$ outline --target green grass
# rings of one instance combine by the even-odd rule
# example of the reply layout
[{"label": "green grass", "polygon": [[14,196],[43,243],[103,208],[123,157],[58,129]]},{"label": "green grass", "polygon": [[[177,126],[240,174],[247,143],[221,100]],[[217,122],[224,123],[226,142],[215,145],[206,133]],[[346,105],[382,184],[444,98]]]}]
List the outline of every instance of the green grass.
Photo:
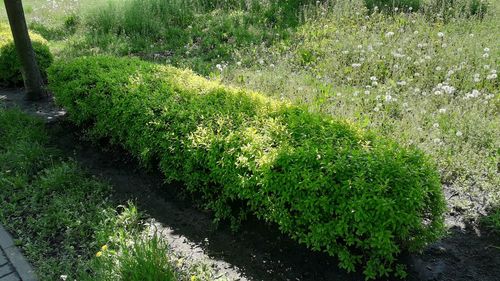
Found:
[{"label": "green grass", "polygon": [[193,276],[197,276],[199,280],[213,280],[211,271],[196,264],[189,267],[177,267],[177,258],[160,236],[144,225],[141,215],[133,205],[118,206],[111,200],[112,190],[110,186],[87,174],[73,161],[65,159],[61,152],[49,146],[48,137],[42,122],[17,110],[0,109],[0,206],[0,221],[11,233],[35,268],[40,280],[61,280],[61,276],[65,276],[69,280],[160,280],[164,281],[177,280],[188,280]]},{"label": "green grass", "polygon": [[500,234],[500,208],[496,207],[496,208],[491,210],[489,214],[482,218],[481,223],[482,221],[483,225],[492,230]]}]

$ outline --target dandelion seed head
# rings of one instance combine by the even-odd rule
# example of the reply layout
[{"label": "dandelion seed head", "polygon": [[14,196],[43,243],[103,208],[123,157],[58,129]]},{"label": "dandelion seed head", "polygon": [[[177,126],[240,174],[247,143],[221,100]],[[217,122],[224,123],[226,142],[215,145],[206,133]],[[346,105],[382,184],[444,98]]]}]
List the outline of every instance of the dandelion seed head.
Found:
[{"label": "dandelion seed head", "polygon": [[485,78],[488,80],[493,80],[497,78],[497,74],[495,73],[489,75]]}]

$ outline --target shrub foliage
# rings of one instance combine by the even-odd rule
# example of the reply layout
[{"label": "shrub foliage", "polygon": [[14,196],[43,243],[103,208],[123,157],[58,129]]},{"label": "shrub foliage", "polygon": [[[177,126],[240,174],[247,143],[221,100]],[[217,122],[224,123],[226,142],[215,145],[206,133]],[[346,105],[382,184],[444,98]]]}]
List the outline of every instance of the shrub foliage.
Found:
[{"label": "shrub foliage", "polygon": [[[6,25],[0,23],[0,85],[7,86],[20,86],[23,84],[23,80],[21,70],[21,66],[9,27]],[[53,61],[53,57],[50,51],[46,40],[38,34],[29,32],[35,54],[36,59],[42,73],[42,77],[46,79],[46,70]]]},{"label": "shrub foliage", "polygon": [[206,207],[214,211],[216,219],[230,219],[235,223],[251,213],[266,221],[277,224],[282,231],[312,249],[324,251],[339,258],[340,266],[350,271],[361,265],[367,277],[383,276],[394,270],[396,256],[403,250],[416,250],[441,235],[443,226],[442,213],[445,208],[438,174],[434,166],[424,154],[413,148],[404,148],[393,142],[362,131],[352,124],[310,112],[301,107],[272,100],[256,93],[228,87],[202,78],[189,71],[144,62],[134,59],[123,59],[108,57],[93,57],[58,63],[49,69],[49,80],[58,102],[66,108],[74,122],[88,127],[90,135],[96,138],[106,138],[125,147],[145,163],[158,163],[168,181],[184,181],[187,191],[202,199]]}]

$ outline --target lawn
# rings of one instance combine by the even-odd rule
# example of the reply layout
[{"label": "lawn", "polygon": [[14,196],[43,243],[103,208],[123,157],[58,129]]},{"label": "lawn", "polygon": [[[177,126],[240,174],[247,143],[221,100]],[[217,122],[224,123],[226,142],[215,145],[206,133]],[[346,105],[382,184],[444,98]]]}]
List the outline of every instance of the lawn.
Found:
[{"label": "lawn", "polygon": [[[122,57],[136,57],[159,64],[187,68],[217,83],[256,91],[275,100],[293,103],[313,114],[323,114],[337,120],[346,120],[362,129],[395,141],[405,148],[422,150],[437,166],[447,206],[445,217],[447,227],[484,224],[500,232],[500,83],[497,72],[500,67],[500,1],[456,0],[454,5],[436,7],[436,0],[425,0],[420,7],[413,5],[368,10],[362,1],[334,0],[330,1],[272,0],[253,1],[115,0],[102,1],[88,0],[25,0],[24,5],[29,27],[46,38],[57,61],[65,61],[84,56],[107,55]],[[7,20],[2,6],[0,6],[0,22]],[[404,3],[415,3],[420,1],[398,1]],[[488,3],[486,8],[477,3]]]}]

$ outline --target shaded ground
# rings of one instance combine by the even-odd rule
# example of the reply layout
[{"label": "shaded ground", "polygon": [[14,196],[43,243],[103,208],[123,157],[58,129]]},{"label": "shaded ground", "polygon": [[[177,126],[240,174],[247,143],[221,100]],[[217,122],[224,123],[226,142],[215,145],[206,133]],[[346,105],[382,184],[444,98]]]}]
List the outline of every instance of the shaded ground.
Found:
[{"label": "shaded ground", "polygon": [[[299,280],[304,281],[337,280],[363,280],[361,273],[349,274],[337,268],[335,259],[324,254],[312,252],[280,234],[277,229],[252,219],[243,225],[242,229],[236,233],[232,233],[227,226],[214,227],[210,213],[197,210],[189,200],[180,199],[178,192],[181,184],[165,185],[159,172],[144,172],[127,153],[117,148],[109,149],[108,145],[101,146],[82,140],[80,131],[61,118],[65,112],[54,107],[50,101],[34,105],[23,103],[16,91],[0,91],[0,97],[7,101],[9,105],[18,104],[26,111],[39,115],[48,120],[54,120],[47,125],[53,139],[53,144],[73,157],[91,173],[107,180],[114,186],[116,199],[122,202],[132,199],[136,201],[139,208],[153,218],[159,229],[170,243],[174,250],[195,260],[204,260],[212,263],[220,275],[225,275],[234,280]],[[430,246],[421,255],[402,255],[402,259],[408,266],[409,275],[408,280],[500,280],[500,237],[468,225],[466,228],[454,227],[450,229],[450,234],[440,241]],[[456,221],[456,218],[450,217],[446,221]]]}]

